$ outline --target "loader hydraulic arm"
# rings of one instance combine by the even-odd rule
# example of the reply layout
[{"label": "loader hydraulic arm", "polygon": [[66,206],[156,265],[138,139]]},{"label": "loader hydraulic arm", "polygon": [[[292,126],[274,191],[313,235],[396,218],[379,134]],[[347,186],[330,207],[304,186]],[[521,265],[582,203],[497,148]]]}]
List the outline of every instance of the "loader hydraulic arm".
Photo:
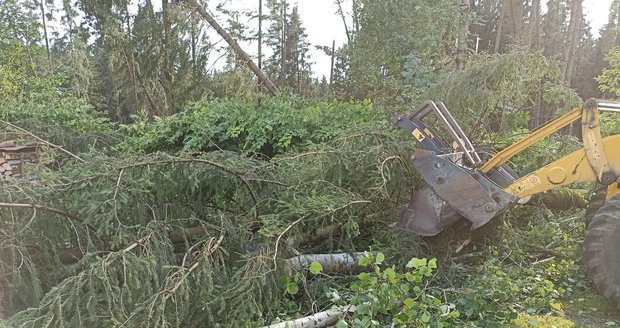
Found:
[{"label": "loader hydraulic arm", "polygon": [[[506,211],[517,202],[526,202],[529,196],[576,182],[597,182],[609,186],[607,196],[612,197],[620,192],[616,182],[620,174],[620,134],[602,139],[599,121],[599,111],[620,112],[620,104],[598,102],[594,99],[588,99],[582,107],[576,108],[532,133],[489,159],[485,163],[443,103],[428,101],[417,107],[410,115],[397,117],[395,125],[405,130],[417,140],[420,146],[411,156],[413,166],[426,183],[426,187],[414,193],[408,208],[400,214],[399,226],[425,236],[435,235],[463,217],[472,222],[472,229],[478,228]],[[582,127],[582,148],[523,177],[517,176],[506,163],[512,158],[543,139],[574,122],[580,122]],[[434,118],[452,138],[452,147],[439,138],[423,120],[430,114],[434,114]]]},{"label": "loader hydraulic arm", "polygon": [[[571,123],[576,121],[581,117],[583,148],[553,162],[519,179],[503,190],[521,198],[576,182],[593,182],[597,181],[605,185],[612,185],[620,175],[620,135],[613,136],[603,139],[600,132],[599,111],[620,112],[620,105],[612,103],[600,103],[593,99],[589,99],[582,108],[577,108],[553,121],[511,146],[497,154],[481,167],[481,172],[487,172],[505,163],[513,157],[537,142]],[[618,188],[610,188],[611,193]]]}]

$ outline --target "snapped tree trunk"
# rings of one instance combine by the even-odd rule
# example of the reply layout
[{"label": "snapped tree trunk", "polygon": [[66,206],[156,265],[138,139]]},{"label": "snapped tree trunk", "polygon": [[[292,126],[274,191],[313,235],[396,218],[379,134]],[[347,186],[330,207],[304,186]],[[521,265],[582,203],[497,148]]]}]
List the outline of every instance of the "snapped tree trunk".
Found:
[{"label": "snapped tree trunk", "polygon": [[239,45],[230,34],[225,31],[222,27],[202,6],[198,4],[196,0],[184,0],[187,4],[209,23],[216,31],[229,45],[235,52],[246,64],[259,80],[271,94],[277,94],[278,89],[262,70],[257,66],[251,58]]}]

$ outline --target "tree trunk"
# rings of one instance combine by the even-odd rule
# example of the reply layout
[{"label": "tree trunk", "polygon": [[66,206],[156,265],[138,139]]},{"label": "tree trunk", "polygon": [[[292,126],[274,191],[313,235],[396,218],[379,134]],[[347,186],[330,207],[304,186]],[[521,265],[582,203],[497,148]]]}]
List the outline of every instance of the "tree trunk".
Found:
[{"label": "tree trunk", "polygon": [[324,273],[335,273],[353,271],[359,267],[358,264],[359,259],[363,258],[367,254],[364,252],[355,252],[357,253],[326,254],[310,254],[297,256],[289,259],[287,261],[290,267],[294,271],[300,271],[309,267],[312,262],[317,262],[322,265]]},{"label": "tree trunk", "polygon": [[239,45],[217,22],[203,7],[198,4],[196,0],[184,0],[191,8],[199,13],[233,49],[252,71],[271,94],[275,94],[279,91],[277,88],[261,69],[260,70],[251,58]]},{"label": "tree trunk", "polygon": [[540,29],[539,28],[540,20],[540,0],[532,0],[532,5],[530,11],[530,19],[526,39],[526,45],[527,49],[532,49],[535,45],[534,39],[534,35],[537,35],[536,30]]},{"label": "tree trunk", "polygon": [[586,208],[587,202],[582,192],[563,188],[564,189],[551,190],[547,192],[533,196],[531,201],[527,203],[536,206],[542,203],[546,208],[553,210],[564,210]]},{"label": "tree trunk", "polygon": [[192,65],[195,67],[197,63],[196,58],[197,38],[197,32],[195,12],[193,11],[192,10],[190,20],[191,18],[191,47]]},{"label": "tree trunk", "polygon": [[173,71],[173,62],[171,56],[171,23],[169,18],[168,7],[169,0],[162,0],[162,16],[164,29],[163,44],[164,71],[160,79],[163,86],[166,99],[165,114],[172,114],[174,111],[174,97],[172,89]]},{"label": "tree trunk", "polygon": [[44,0],[40,0],[39,3],[42,16],[42,23],[44,35],[44,38],[46,49],[48,60],[48,62],[51,66],[51,57],[49,41],[48,33],[47,29],[46,14],[44,2]]},{"label": "tree trunk", "polygon": [[352,8],[353,24],[353,28],[351,32],[351,39],[354,39],[354,37],[359,31],[360,26],[359,19],[359,4],[357,0],[352,0]]},{"label": "tree trunk", "polygon": [[499,53],[500,49],[500,45],[502,41],[502,36],[504,24],[505,16],[506,9],[508,0],[502,0],[501,2],[501,6],[499,19],[497,23],[496,34],[496,36],[494,48],[494,53]]},{"label": "tree trunk", "polygon": [[331,57],[330,72],[329,87],[331,88],[333,84],[333,80],[335,64],[335,40],[333,40],[332,46]]},{"label": "tree trunk", "polygon": [[523,0],[507,0],[510,5],[510,21],[512,24],[512,43],[523,43],[523,37],[525,33],[524,29],[525,25],[523,21],[524,20],[523,9],[524,11]]},{"label": "tree trunk", "polygon": [[336,325],[341,318],[347,313],[356,311],[354,305],[348,305],[341,311],[327,310],[329,311],[320,312],[313,315],[294,320],[283,322],[262,327],[263,328],[323,328],[332,326]]},{"label": "tree trunk", "polygon": [[262,9],[263,11],[263,1],[259,0],[258,17],[258,59],[257,57],[258,64],[258,68],[262,70],[262,50],[263,34],[262,30],[263,16]]},{"label": "tree trunk", "polygon": [[568,85],[570,85],[572,80],[577,50],[579,41],[579,37],[581,34],[582,10],[582,4],[583,0],[572,0],[571,5],[571,12],[569,30],[569,45],[566,51],[563,66],[563,76]]},{"label": "tree trunk", "polygon": [[349,29],[349,27],[346,21],[346,18],[344,12],[342,8],[342,0],[336,0],[338,7],[338,12],[342,19],[346,34],[348,42],[351,42],[351,33]]},{"label": "tree trunk", "polygon": [[288,74],[286,67],[287,65],[287,43],[286,45],[287,37],[287,22],[286,15],[287,17],[286,8],[286,0],[281,0],[281,34],[282,32],[281,39],[281,67],[279,75],[280,84],[287,80]]},{"label": "tree trunk", "polygon": [[462,71],[464,67],[467,55],[467,44],[469,33],[470,19],[471,9],[470,5],[469,0],[461,0],[460,9],[461,21],[460,19],[459,35],[457,41],[455,64],[456,71]]}]

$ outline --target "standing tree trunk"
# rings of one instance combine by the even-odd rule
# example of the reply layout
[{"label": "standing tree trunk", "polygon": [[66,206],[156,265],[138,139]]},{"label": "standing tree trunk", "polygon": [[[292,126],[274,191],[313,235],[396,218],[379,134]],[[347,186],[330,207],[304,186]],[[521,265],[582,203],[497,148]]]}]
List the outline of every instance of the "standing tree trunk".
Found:
[{"label": "standing tree trunk", "polygon": [[258,68],[262,70],[262,50],[263,34],[262,30],[263,16],[262,9],[263,11],[263,1],[259,0],[258,17],[258,59],[257,57],[258,64]]},{"label": "standing tree trunk", "polygon": [[563,66],[563,75],[566,82],[570,85],[572,80],[576,56],[579,40],[579,36],[581,35],[582,9],[582,4],[583,0],[572,0],[571,5],[571,12],[569,30],[569,45],[565,54]]},{"label": "standing tree trunk", "polygon": [[282,32],[281,39],[281,69],[279,75],[280,84],[287,80],[287,49],[287,17],[286,19],[287,14],[286,5],[287,5],[286,0],[281,0],[281,34]]},{"label": "standing tree trunk", "polygon": [[501,4],[500,13],[499,19],[497,23],[496,34],[496,36],[494,48],[494,53],[499,53],[500,49],[500,45],[502,41],[502,36],[504,24],[504,22],[506,14],[505,15],[507,4],[507,0],[501,0]]},{"label": "standing tree trunk", "polygon": [[512,23],[512,39],[512,43],[522,44],[524,40],[524,36],[526,35],[525,30],[526,25],[524,23],[524,6],[522,0],[507,0],[510,6],[509,10],[510,16],[509,22]]},{"label": "standing tree trunk", "polygon": [[191,47],[192,65],[195,67],[197,63],[196,55],[197,41],[197,30],[195,12],[193,11],[192,10],[190,20],[191,18]]},{"label": "standing tree trunk", "polygon": [[455,67],[456,71],[461,71],[464,67],[467,55],[467,44],[469,33],[470,19],[471,13],[471,9],[469,0],[461,0],[460,7],[460,13],[461,17],[459,31],[457,42],[455,63]]},{"label": "standing tree trunk", "polygon": [[351,38],[353,39],[355,35],[359,32],[360,25],[359,20],[359,4],[357,0],[352,0],[352,10],[353,22],[353,26]]},{"label": "standing tree trunk", "polygon": [[334,71],[335,65],[335,40],[333,40],[331,54],[330,76],[329,82],[329,86],[331,89],[333,82]]},{"label": "standing tree trunk", "polygon": [[538,35],[537,30],[539,30],[540,20],[540,0],[532,0],[532,5],[530,11],[530,19],[526,39],[526,45],[527,49],[535,48],[534,35]]},{"label": "standing tree trunk", "polygon": [[48,33],[47,28],[46,13],[45,9],[44,0],[39,1],[42,19],[42,23],[44,35],[44,38],[46,49],[48,60],[48,62],[51,66],[51,57],[49,41]]},{"label": "standing tree trunk", "polygon": [[172,35],[171,30],[171,24],[169,14],[169,0],[162,0],[162,16],[164,29],[163,44],[163,58],[164,62],[163,75],[160,79],[164,88],[164,92],[166,97],[166,114],[170,114],[174,112],[174,95],[172,89],[172,82],[174,77],[173,62],[171,56],[172,53],[171,48]]},{"label": "standing tree trunk", "polygon": [[192,10],[194,10],[199,13],[233,49],[243,61],[244,61],[265,87],[271,94],[275,94],[279,91],[277,88],[261,69],[260,70],[251,58],[239,45],[215,20],[203,7],[198,4],[196,0],[184,0],[184,2],[188,4]]}]

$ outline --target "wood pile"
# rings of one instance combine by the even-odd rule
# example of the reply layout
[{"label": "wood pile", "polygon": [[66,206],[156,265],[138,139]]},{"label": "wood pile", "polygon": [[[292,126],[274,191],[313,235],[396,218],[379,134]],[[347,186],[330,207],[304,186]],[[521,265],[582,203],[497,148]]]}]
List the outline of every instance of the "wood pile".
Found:
[{"label": "wood pile", "polygon": [[4,181],[12,176],[25,177],[25,163],[35,163],[39,161],[41,149],[39,144],[21,146],[14,140],[0,142],[0,181]]}]

